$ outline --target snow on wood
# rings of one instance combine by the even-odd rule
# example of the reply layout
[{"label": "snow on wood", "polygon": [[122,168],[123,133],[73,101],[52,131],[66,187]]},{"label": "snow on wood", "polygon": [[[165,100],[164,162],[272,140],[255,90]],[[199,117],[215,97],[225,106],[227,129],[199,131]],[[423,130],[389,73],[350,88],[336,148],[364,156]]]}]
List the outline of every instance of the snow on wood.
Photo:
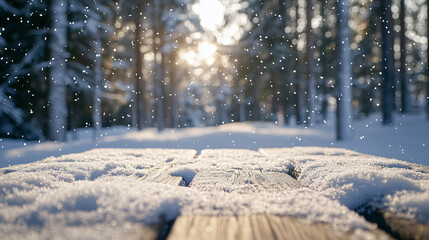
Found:
[{"label": "snow on wood", "polygon": [[203,150],[198,158],[200,164],[207,163],[202,165],[203,169],[198,169],[198,173],[192,182],[191,187],[203,190],[222,190],[228,192],[236,191],[241,192],[278,191],[301,187],[300,183],[287,174],[287,173],[281,165],[276,166],[275,163],[256,151],[246,150],[215,149],[211,150]]},{"label": "snow on wood", "polygon": [[[295,167],[298,174],[298,179],[301,183],[309,188],[323,193],[326,197],[339,202],[350,209],[354,209],[364,215],[368,213],[364,211],[374,212],[377,208],[388,215],[398,216],[393,220],[382,217],[376,221],[382,220],[389,230],[394,228],[398,235],[413,233],[415,238],[424,234],[420,228],[428,228],[429,218],[429,176],[427,166],[421,166],[397,160],[362,154],[344,149],[308,148],[297,148],[285,149],[259,149],[262,153],[275,158],[282,159],[291,166]],[[424,225],[406,223],[406,218],[423,223]]]},{"label": "snow on wood", "polygon": [[151,182],[162,183],[174,186],[182,186],[186,185],[183,179],[183,177],[177,176],[173,176],[169,174],[168,173],[168,167],[162,167],[164,168],[152,169],[151,169],[149,173],[146,175],[142,177],[142,181]]},{"label": "snow on wood", "polygon": [[[364,219],[359,213],[359,207],[366,206],[389,211],[396,215],[427,226],[429,217],[429,174],[422,169],[401,161],[362,154],[343,149],[308,147],[292,148],[264,149],[257,151],[234,149],[203,150],[196,158],[196,150],[166,149],[95,149],[87,152],[48,158],[43,161],[1,169],[0,182],[0,236],[6,236],[10,239],[36,239],[57,238],[73,239],[93,236],[97,239],[116,238],[127,239],[142,238],[142,226],[149,228],[163,222],[171,222],[179,217],[211,216],[215,218],[223,215],[228,222],[236,216],[247,221],[255,216],[267,216],[253,221],[270,221],[272,229],[291,218],[297,218],[310,224],[310,229],[324,223],[328,232],[376,237],[373,232],[377,227]],[[287,174],[293,172],[295,179]]]}]

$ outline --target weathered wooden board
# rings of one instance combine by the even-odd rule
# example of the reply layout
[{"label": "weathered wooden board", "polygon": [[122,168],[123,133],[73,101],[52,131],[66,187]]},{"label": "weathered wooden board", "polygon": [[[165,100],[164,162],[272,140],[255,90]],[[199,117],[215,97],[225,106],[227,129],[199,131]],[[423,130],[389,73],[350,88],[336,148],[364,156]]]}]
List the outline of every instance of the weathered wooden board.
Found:
[{"label": "weathered wooden board", "polygon": [[[44,164],[49,171],[55,164],[68,166],[62,170],[67,172],[70,166],[77,166],[90,173],[98,171],[93,169],[91,163],[96,163],[101,166],[98,176],[109,174],[110,168],[101,168],[112,163],[124,170],[142,170],[137,174],[123,175],[134,177],[139,181],[167,184],[177,186],[184,186],[204,191],[220,190],[227,192],[244,193],[265,191],[271,193],[306,187],[293,177],[291,171],[297,171],[296,176],[298,176],[299,164],[294,165],[287,164],[295,159],[305,159],[315,155],[319,158],[324,158],[328,159],[357,156],[359,154],[351,151],[346,152],[333,149],[311,148],[297,148],[295,149],[263,149],[259,152],[241,149],[220,149],[203,150],[199,156],[195,158],[196,150],[150,149],[120,149],[107,151],[103,149],[96,149],[80,154],[67,155],[56,158],[49,158],[45,160],[29,164],[13,166],[0,169],[0,176],[15,172],[32,172],[35,165]],[[196,239],[340,239],[352,239],[364,236],[379,239],[390,239],[387,235],[379,230],[370,232],[359,232],[359,236],[352,230],[345,232],[334,229],[332,225],[320,223],[307,223],[300,219],[289,217],[270,215],[250,215],[248,216],[181,216],[177,218],[170,233],[166,236],[171,225],[162,220],[152,226],[142,226],[138,234],[143,239]],[[429,225],[420,224],[415,221],[402,219],[392,213],[386,212],[381,212],[381,219],[390,230],[386,230],[390,235],[403,239],[429,239]],[[196,173],[185,183],[183,177],[177,175],[176,169],[189,168]],[[399,167],[405,166],[420,172],[429,173],[429,167],[404,163]]]},{"label": "weathered wooden board", "polygon": [[266,171],[254,170],[240,170],[242,171],[237,171],[233,173],[232,179],[235,184],[255,184],[262,189],[285,190],[302,187],[300,183],[285,172]]},{"label": "weathered wooden board", "polygon": [[[167,239],[170,240],[194,239],[217,240],[217,239],[230,240],[234,239],[253,240],[288,239],[294,240],[333,239],[353,239],[356,237],[353,232],[344,232],[333,229],[329,224],[317,223],[309,224],[295,218],[270,215],[251,215],[249,216],[181,216],[176,220],[170,233]],[[390,239],[387,235],[379,231],[366,232],[368,238],[371,234],[375,239]]]},{"label": "weathered wooden board", "polygon": [[145,240],[155,240],[159,239],[160,233],[160,226],[158,226],[162,223],[157,224],[152,226],[142,226],[142,227],[141,231],[142,235],[140,239]]},{"label": "weathered wooden board", "polygon": [[287,169],[281,166],[277,168],[273,171],[272,165],[270,171],[265,170],[267,164],[273,164],[266,156],[258,152],[249,150],[223,149],[213,149],[209,150],[205,150],[198,156],[197,160],[201,162],[205,162],[207,167],[199,170],[189,187],[204,190],[222,190],[227,192],[244,190],[249,191],[282,191],[302,187],[298,181],[287,174]]},{"label": "weathered wooden board", "polygon": [[164,166],[166,167],[156,168],[150,169],[150,170],[149,174],[143,176],[140,180],[147,182],[151,182],[160,183],[166,184],[174,186],[184,186],[186,185],[182,177],[178,176],[173,176],[168,173],[169,166]]}]

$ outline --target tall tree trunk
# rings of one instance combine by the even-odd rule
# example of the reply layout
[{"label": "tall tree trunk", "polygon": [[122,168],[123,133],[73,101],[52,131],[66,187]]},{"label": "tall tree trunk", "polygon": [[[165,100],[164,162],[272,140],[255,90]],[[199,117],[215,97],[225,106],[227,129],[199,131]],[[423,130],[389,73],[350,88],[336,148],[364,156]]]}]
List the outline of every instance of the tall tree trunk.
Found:
[{"label": "tall tree trunk", "polygon": [[392,49],[390,38],[389,29],[389,14],[391,14],[391,0],[381,0],[381,5],[382,17],[381,21],[382,33],[382,69],[383,89],[382,100],[383,122],[384,125],[389,125],[393,123],[393,119],[392,112],[393,104],[392,81],[393,81],[391,61],[389,60],[390,56],[389,56]]},{"label": "tall tree trunk", "polygon": [[291,99],[290,99],[292,95],[291,92],[291,88],[290,84],[285,81],[285,79],[283,79],[282,86],[281,98],[282,106],[283,113],[284,125],[289,125],[291,116],[293,114],[293,110],[292,108]]},{"label": "tall tree trunk", "polygon": [[[164,111],[164,116],[165,122],[164,120],[165,127],[170,128],[172,128],[172,111],[171,107],[172,103],[171,94],[171,79],[169,78],[170,74],[170,67],[169,60],[167,59],[171,58],[171,54],[161,51],[161,68],[164,74],[164,80],[162,86],[162,91]],[[165,44],[163,42],[163,44],[161,46]],[[164,32],[164,30],[161,31]],[[168,77],[168,82],[167,80]]]},{"label": "tall tree trunk", "polygon": [[101,91],[101,87],[103,79],[102,60],[101,34],[99,31],[97,34],[97,39],[94,45],[96,57],[94,67],[94,72],[93,95],[93,103],[92,116],[92,120],[94,131],[94,139],[97,140],[101,135],[102,122],[101,113],[102,112],[101,105],[102,100]]},{"label": "tall tree trunk", "polygon": [[306,48],[306,67],[307,89],[307,120],[306,124],[309,126],[313,126],[315,123],[315,119],[316,115],[315,110],[316,85],[314,69],[314,65],[315,67],[313,56],[314,38],[312,29],[311,25],[313,8],[312,10],[312,0],[307,0],[306,12],[307,20],[306,18],[307,23],[306,30],[307,39]]},{"label": "tall tree trunk", "polygon": [[393,47],[395,43],[395,39],[394,22],[392,14],[391,9],[392,0],[389,0],[389,9],[387,16],[388,21],[387,23],[389,35],[389,45],[390,49],[389,54],[389,59],[390,71],[391,81],[392,107],[392,111],[396,111],[397,109],[396,96],[397,88],[398,90],[400,84],[395,71],[396,67],[394,54]]},{"label": "tall tree trunk", "polygon": [[161,67],[162,61],[160,52],[162,47],[161,43],[163,35],[160,31],[161,25],[160,20],[161,14],[161,4],[159,0],[155,0],[153,8],[153,41],[154,63],[154,77],[155,93],[157,124],[158,131],[162,131],[164,128],[164,119],[163,92],[163,79],[164,81],[163,72]]},{"label": "tall tree trunk", "polygon": [[[323,36],[322,37],[322,43],[320,57],[320,61],[322,68],[322,75],[323,77],[321,85],[320,85],[322,97],[322,103],[321,112],[323,120],[326,121],[327,119],[328,108],[329,104],[328,101],[327,86],[326,86],[329,74],[328,73],[329,69],[326,52],[327,46],[327,37]],[[321,5],[321,15],[322,19],[324,19],[322,22],[322,33],[323,35],[328,31],[328,22],[326,19],[326,8],[327,2],[322,0]]]},{"label": "tall tree trunk", "polygon": [[[46,139],[46,136],[49,136],[48,131],[49,124],[48,123],[49,117],[48,119],[49,113],[46,108],[48,100],[46,96],[49,96],[48,92],[49,90],[48,85],[50,84],[45,80],[50,78],[49,77],[49,72],[46,70],[42,71],[41,71],[38,77],[38,91],[35,93],[37,101],[35,105],[35,109],[34,113],[37,120],[38,124],[42,130],[42,137]],[[49,55],[49,52],[48,54],[45,55]]]},{"label": "tall tree trunk", "polygon": [[177,128],[179,125],[179,120],[178,122],[179,114],[179,100],[177,94],[177,86],[178,88],[177,79],[178,79],[176,75],[177,75],[176,67],[177,55],[177,51],[175,48],[172,53],[172,59],[170,71],[170,82],[171,102],[171,110],[172,124],[173,128]]},{"label": "tall tree trunk", "polygon": [[405,34],[406,30],[405,23],[405,17],[406,11],[405,4],[405,0],[401,0],[400,25],[401,29],[400,34],[400,47],[401,51],[400,60],[400,68],[401,98],[401,113],[405,113],[409,112],[409,89],[406,68],[406,41]]},{"label": "tall tree trunk", "polygon": [[74,99],[76,96],[76,92],[73,92],[72,102],[69,107],[69,111],[70,110],[68,118],[70,119],[70,128],[72,131],[72,136],[71,136],[73,140],[78,140],[78,134],[76,130],[79,126],[79,116],[81,116],[81,113],[80,115],[79,110],[77,104],[74,104]]},{"label": "tall tree trunk", "polygon": [[135,31],[135,53],[136,63],[135,70],[136,68],[134,86],[135,90],[134,97],[133,102],[134,100],[134,113],[135,123],[138,129],[140,130],[144,128],[146,119],[145,114],[147,107],[147,103],[145,99],[145,95],[146,87],[145,82],[143,78],[142,67],[143,69],[143,57],[141,52],[142,40],[142,35],[143,31],[141,21],[141,13],[143,10],[142,1],[138,0],[134,15]]},{"label": "tall tree trunk", "polygon": [[298,51],[298,41],[300,33],[298,30],[299,12],[299,1],[294,1],[295,3],[295,11],[296,9],[295,16],[295,36],[294,38],[296,41],[293,47],[293,51],[294,67],[295,71],[294,75],[295,101],[295,109],[296,123],[301,125],[304,121],[304,95],[303,84],[300,78],[301,77],[300,73],[301,73],[300,65],[301,67]]},{"label": "tall tree trunk", "polygon": [[67,15],[67,7],[68,5],[67,0],[52,0],[50,5],[51,25],[51,37],[49,46],[51,59],[52,63],[50,67],[50,75],[49,80],[50,84],[49,93],[49,120],[48,139],[56,141],[66,141],[67,123],[67,103],[66,98],[67,92],[65,79],[65,75],[67,71],[66,61],[67,29],[68,22]]},{"label": "tall tree trunk", "polygon": [[338,61],[336,85],[337,97],[337,119],[336,132],[337,140],[347,140],[351,138],[352,114],[352,75],[350,49],[350,30],[348,25],[349,15],[349,11],[348,0],[339,0],[337,4],[337,22],[338,20],[337,29],[337,51]]},{"label": "tall tree trunk", "polygon": [[[285,62],[283,68],[285,69],[280,76],[277,76],[279,79],[281,89],[280,92],[280,101],[283,114],[283,118],[284,120],[283,125],[289,125],[291,116],[293,112],[293,106],[292,108],[293,103],[291,103],[291,87],[290,82],[291,75],[285,72],[292,72],[291,63],[290,59],[289,62]],[[285,0],[280,0],[279,14],[282,16],[282,23],[279,28],[282,30],[282,35],[275,40],[281,42],[286,38],[286,34],[283,30],[286,28],[287,24],[291,22],[290,10],[292,2],[288,2]]]},{"label": "tall tree trunk", "polygon": [[[429,42],[428,40],[427,55],[427,66],[426,73],[427,77],[426,94],[427,98],[426,105],[426,110],[428,121],[429,119]],[[427,21],[429,21],[429,0],[427,2]],[[429,24],[427,24],[427,37],[429,40]]]}]

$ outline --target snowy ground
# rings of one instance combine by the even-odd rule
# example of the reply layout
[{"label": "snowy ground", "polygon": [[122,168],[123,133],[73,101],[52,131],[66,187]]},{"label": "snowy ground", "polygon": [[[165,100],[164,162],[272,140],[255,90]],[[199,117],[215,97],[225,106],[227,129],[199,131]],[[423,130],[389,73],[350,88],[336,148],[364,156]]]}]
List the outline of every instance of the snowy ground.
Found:
[{"label": "snowy ground", "polygon": [[395,116],[395,124],[391,126],[383,126],[379,115],[374,115],[370,118],[355,122],[354,131],[354,140],[339,143],[335,141],[334,121],[330,121],[326,124],[322,124],[310,129],[301,126],[281,127],[271,123],[257,123],[249,122],[228,124],[216,127],[177,129],[168,129],[159,134],[155,129],[148,129],[138,132],[133,129],[128,129],[124,127],[116,127],[103,130],[103,136],[97,143],[91,140],[93,134],[91,129],[82,129],[77,132],[78,140],[71,140],[65,143],[41,142],[41,143],[22,140],[0,139],[0,167],[32,162],[41,160],[47,157],[71,153],[76,153],[96,148],[180,148],[201,150],[212,148],[256,149],[261,148],[304,146],[335,147],[345,148],[363,153],[386,157],[429,166],[429,121],[422,115]]}]

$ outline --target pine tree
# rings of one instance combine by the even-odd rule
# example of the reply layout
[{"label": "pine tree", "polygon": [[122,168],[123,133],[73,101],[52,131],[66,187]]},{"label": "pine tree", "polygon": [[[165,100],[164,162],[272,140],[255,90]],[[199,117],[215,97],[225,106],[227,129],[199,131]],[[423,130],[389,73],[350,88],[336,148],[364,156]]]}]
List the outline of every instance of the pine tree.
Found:
[{"label": "pine tree", "polygon": [[198,32],[202,32],[202,28],[200,25],[200,20],[196,14],[192,12],[190,12],[187,6],[194,4],[196,0],[166,0],[162,17],[164,22],[165,34],[164,33],[162,48],[165,77],[166,81],[164,83],[164,94],[166,126],[169,127],[177,127],[184,124],[180,123],[183,113],[183,98],[178,98],[183,87],[180,80],[183,78],[183,73],[188,71],[178,64],[180,49],[186,49],[195,45],[192,43],[187,43],[187,40],[192,33]]},{"label": "pine tree", "polygon": [[47,6],[46,2],[34,2],[30,5],[27,1],[21,0],[13,1],[1,1],[0,8],[0,103],[0,136],[13,137],[31,139],[44,139],[43,127],[46,122],[46,108],[47,85],[46,81],[48,62],[49,57],[46,52],[47,44],[45,40],[48,34],[48,19],[49,21]]},{"label": "pine tree", "polygon": [[[112,31],[109,22],[112,17],[112,11],[109,5],[110,1],[104,0],[97,1],[69,0],[68,16],[71,24],[68,25],[69,39],[67,46],[71,56],[68,61],[68,66],[66,74],[66,79],[70,90],[76,94],[81,93],[88,98],[89,109],[85,107],[75,106],[86,102],[70,101],[69,104],[71,109],[70,114],[70,123],[74,128],[82,126],[75,119],[87,114],[92,119],[91,124],[94,130],[94,140],[101,138],[102,119],[103,86],[107,86],[105,79],[105,71],[103,61],[103,56],[106,44]],[[88,109],[86,113],[83,109]]]}]

